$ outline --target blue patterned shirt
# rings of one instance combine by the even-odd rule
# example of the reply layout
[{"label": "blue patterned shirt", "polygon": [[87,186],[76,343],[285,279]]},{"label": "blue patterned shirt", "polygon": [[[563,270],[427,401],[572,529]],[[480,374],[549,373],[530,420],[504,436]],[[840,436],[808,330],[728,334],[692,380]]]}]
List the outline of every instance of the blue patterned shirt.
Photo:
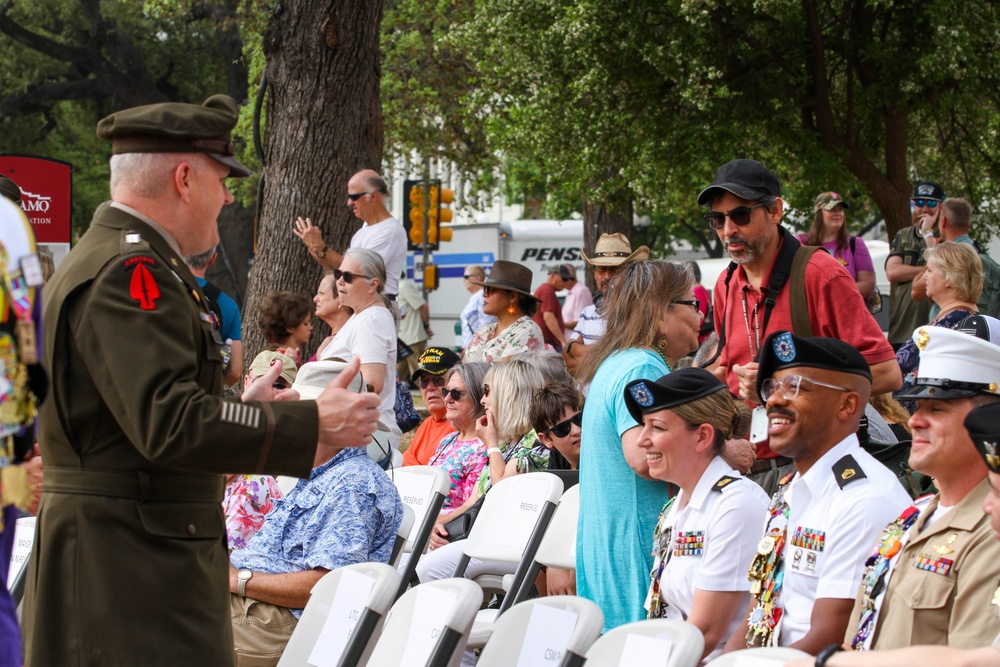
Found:
[{"label": "blue patterned shirt", "polygon": [[[365,447],[344,449],[327,462],[313,469],[308,480],[300,480],[266,517],[263,525],[244,549],[232,552],[231,563],[236,568],[271,574],[282,574],[318,568],[333,570],[343,566],[369,561],[388,562],[403,513],[400,497],[392,481],[368,456]],[[301,617],[302,609],[290,609],[294,616]]]}]

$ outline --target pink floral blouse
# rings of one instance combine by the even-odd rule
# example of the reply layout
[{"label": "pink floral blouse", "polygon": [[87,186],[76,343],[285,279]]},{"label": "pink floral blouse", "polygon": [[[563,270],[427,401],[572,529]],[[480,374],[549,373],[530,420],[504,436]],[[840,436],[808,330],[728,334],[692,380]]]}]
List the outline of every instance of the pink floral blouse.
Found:
[{"label": "pink floral blouse", "polygon": [[228,540],[229,550],[243,549],[263,524],[265,517],[274,506],[274,501],[281,498],[282,494],[274,478],[270,476],[260,475],[242,475],[235,478],[225,489],[223,504]]},{"label": "pink floral blouse", "polygon": [[443,514],[456,510],[468,500],[479,477],[488,460],[484,445],[480,439],[460,440],[456,431],[443,439],[428,464],[443,469],[449,476],[452,485],[442,508]]}]

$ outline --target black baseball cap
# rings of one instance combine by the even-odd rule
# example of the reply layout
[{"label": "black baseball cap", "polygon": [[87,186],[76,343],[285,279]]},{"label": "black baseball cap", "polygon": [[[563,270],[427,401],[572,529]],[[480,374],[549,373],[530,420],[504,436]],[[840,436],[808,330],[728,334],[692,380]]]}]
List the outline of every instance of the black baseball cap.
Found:
[{"label": "black baseball cap", "polygon": [[719,168],[711,185],[704,189],[699,195],[697,200],[699,205],[706,205],[712,197],[715,190],[725,190],[742,199],[753,200],[768,196],[781,196],[781,186],[778,178],[758,161],[747,159],[738,159],[728,162]]}]

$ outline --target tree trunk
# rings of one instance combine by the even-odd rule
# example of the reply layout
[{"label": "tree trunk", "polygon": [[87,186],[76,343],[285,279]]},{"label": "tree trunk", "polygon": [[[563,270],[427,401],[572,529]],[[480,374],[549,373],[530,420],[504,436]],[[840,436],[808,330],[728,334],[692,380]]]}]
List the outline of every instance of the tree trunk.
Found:
[{"label": "tree trunk", "polygon": [[[383,146],[383,127],[380,98],[379,32],[383,7],[383,0],[289,0],[278,5],[264,38],[268,87],[263,198],[257,236],[257,253],[251,273],[245,305],[244,347],[246,367],[265,344],[256,322],[256,308],[263,295],[274,288],[313,295],[323,272],[291,230],[295,216],[310,217],[321,229],[327,245],[341,253],[346,250],[351,237],[361,224],[346,205],[346,186],[351,175],[365,168],[380,169]],[[318,325],[303,359],[311,355],[328,330]]]},{"label": "tree trunk", "polygon": [[[626,195],[619,198],[616,202],[601,204],[584,199],[582,206],[584,225],[584,250],[590,255],[595,247],[597,241],[602,234],[622,233],[631,240],[633,235],[633,208],[631,198]],[[592,268],[588,268],[586,275],[586,286],[594,293],[597,288]]]}]

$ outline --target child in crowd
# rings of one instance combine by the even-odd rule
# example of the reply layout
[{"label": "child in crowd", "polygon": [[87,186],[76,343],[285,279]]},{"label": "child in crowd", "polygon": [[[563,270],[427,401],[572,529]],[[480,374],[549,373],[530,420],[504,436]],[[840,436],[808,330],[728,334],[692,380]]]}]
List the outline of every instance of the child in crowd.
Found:
[{"label": "child in crowd", "polygon": [[258,322],[270,350],[279,352],[293,359],[297,365],[301,362],[300,347],[309,340],[312,330],[312,319],[314,311],[314,305],[308,298],[302,295],[284,291],[270,291],[258,306]]}]

